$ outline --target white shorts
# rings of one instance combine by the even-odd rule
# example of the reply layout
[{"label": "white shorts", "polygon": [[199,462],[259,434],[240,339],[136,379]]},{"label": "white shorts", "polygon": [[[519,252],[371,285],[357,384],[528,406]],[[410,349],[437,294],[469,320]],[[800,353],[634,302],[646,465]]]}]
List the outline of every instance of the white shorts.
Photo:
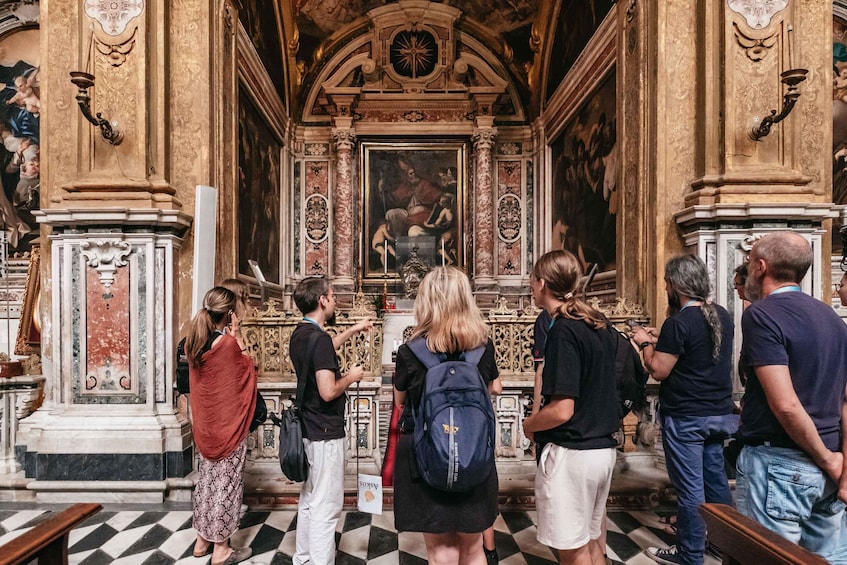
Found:
[{"label": "white shorts", "polygon": [[539,462],[535,482],[536,505],[538,522],[537,527],[537,538],[539,542],[555,549],[571,550],[579,548],[600,537],[605,513],[605,509],[616,459],[616,448],[584,450],[569,449],[551,443],[544,447]]}]

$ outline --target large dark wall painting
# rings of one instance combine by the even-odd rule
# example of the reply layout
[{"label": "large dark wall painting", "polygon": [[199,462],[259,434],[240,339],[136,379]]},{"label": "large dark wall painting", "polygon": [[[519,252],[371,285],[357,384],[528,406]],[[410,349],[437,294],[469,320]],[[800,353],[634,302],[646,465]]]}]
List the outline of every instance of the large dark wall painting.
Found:
[{"label": "large dark wall painting", "polygon": [[258,54],[283,104],[287,107],[287,101],[285,83],[285,69],[283,62],[281,33],[275,8],[276,3],[265,0],[242,0],[243,9],[239,11],[239,19]]},{"label": "large dark wall painting", "polygon": [[237,198],[238,212],[238,263],[239,273],[252,276],[249,260],[257,261],[266,279],[272,283],[280,283],[280,195],[282,146],[244,89],[240,88],[239,94],[238,193]]},{"label": "large dark wall painting", "polygon": [[32,243],[38,236],[38,226],[32,213],[39,209],[40,179],[40,136],[39,31],[35,29],[23,29],[4,35],[0,40],[0,138],[3,142],[0,151],[0,175],[3,190],[0,194],[0,215],[11,253],[21,253],[29,251]]},{"label": "large dark wall painting", "polygon": [[[833,21],[833,147],[833,177],[832,181],[833,193],[833,202],[840,205],[847,204],[847,22],[834,16]],[[839,225],[835,224],[833,231],[833,254],[840,254],[844,252],[839,232]]]},{"label": "large dark wall painting", "polygon": [[463,262],[466,145],[462,143],[406,144],[398,142],[389,144],[363,143],[364,196],[365,208],[363,224],[366,228],[362,248],[366,276],[376,277],[400,273],[400,267],[409,257],[413,249],[428,266],[449,265],[462,266]]},{"label": "large dark wall painting", "polygon": [[553,200],[553,248],[567,249],[579,257],[585,268],[596,262],[601,272],[614,269],[616,262],[616,217],[620,204],[617,182],[619,170],[616,130],[616,102],[615,73],[613,68],[566,125],[563,131],[551,146],[553,168],[552,172]]},{"label": "large dark wall painting", "polygon": [[546,91],[546,100],[550,99],[553,94],[606,16],[615,4],[614,0],[584,0],[562,2],[555,29],[547,76]]}]

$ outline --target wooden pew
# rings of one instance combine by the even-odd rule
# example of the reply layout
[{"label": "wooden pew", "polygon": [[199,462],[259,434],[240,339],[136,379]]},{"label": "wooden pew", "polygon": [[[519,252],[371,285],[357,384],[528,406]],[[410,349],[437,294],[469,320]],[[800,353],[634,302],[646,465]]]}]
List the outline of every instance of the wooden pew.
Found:
[{"label": "wooden pew", "polygon": [[709,541],[719,548],[723,553],[723,565],[826,565],[827,561],[766,528],[757,522],[743,515],[734,508],[724,504],[707,503],[700,506],[700,511],[706,523]]},{"label": "wooden pew", "polygon": [[102,509],[102,505],[94,503],[79,503],[53,515],[23,534],[0,547],[0,565],[15,565],[27,563],[37,558],[40,565],[68,564],[68,543],[70,531],[79,524]]}]

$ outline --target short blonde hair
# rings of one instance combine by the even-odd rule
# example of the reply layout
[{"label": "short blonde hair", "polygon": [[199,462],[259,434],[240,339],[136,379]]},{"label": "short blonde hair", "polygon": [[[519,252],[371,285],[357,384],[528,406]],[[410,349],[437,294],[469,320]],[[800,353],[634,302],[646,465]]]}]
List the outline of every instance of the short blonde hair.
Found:
[{"label": "short blonde hair", "polygon": [[451,353],[467,351],[486,344],[489,334],[489,329],[474,299],[468,277],[459,269],[451,266],[435,267],[426,275],[419,286],[414,308],[417,325],[411,337],[425,336],[430,351],[441,353]]}]

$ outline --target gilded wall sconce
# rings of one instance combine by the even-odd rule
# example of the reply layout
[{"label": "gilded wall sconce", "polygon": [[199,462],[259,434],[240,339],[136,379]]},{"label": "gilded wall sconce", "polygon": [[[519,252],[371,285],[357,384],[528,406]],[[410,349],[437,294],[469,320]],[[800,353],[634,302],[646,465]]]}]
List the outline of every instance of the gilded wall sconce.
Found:
[{"label": "gilded wall sconce", "polygon": [[71,71],[70,74],[72,83],[78,88],[78,92],[75,98],[83,115],[91,124],[100,128],[101,134],[105,141],[112,145],[117,146],[122,142],[124,135],[122,131],[117,127],[117,122],[110,123],[108,120],[102,117],[102,113],[98,112],[95,117],[92,113],[90,105],[91,100],[88,89],[93,88],[95,77],[94,75],[84,71]]}]

